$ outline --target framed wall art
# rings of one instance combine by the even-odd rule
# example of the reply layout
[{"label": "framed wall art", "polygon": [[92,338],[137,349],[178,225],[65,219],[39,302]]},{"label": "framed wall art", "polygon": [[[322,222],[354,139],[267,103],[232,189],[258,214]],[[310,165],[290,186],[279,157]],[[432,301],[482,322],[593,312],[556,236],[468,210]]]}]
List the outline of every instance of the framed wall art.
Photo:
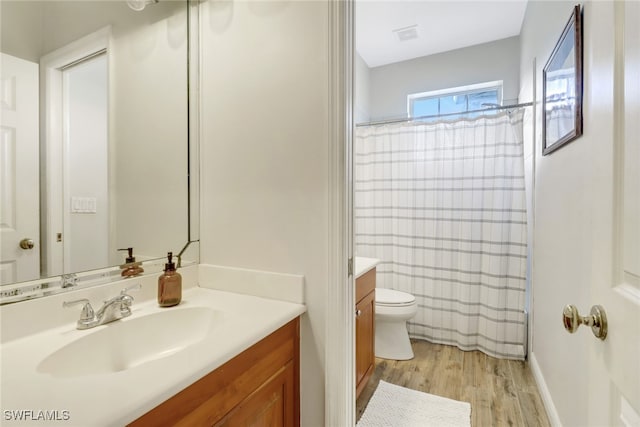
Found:
[{"label": "framed wall art", "polygon": [[575,5],[572,14],[563,31],[543,70],[543,97],[542,101],[543,111],[543,155],[547,155],[582,135],[583,52],[582,43],[582,17],[580,5]]}]

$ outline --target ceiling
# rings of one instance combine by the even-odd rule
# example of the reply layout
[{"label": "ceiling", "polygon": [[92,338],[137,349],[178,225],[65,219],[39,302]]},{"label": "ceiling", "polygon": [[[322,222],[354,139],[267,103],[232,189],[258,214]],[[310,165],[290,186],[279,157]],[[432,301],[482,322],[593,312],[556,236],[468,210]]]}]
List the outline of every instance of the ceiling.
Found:
[{"label": "ceiling", "polygon": [[[528,0],[474,1],[460,1],[456,0],[442,1],[404,1],[356,0],[356,49],[370,68],[501,39],[519,35]],[[409,39],[402,42],[394,30],[408,29],[400,34]]]}]

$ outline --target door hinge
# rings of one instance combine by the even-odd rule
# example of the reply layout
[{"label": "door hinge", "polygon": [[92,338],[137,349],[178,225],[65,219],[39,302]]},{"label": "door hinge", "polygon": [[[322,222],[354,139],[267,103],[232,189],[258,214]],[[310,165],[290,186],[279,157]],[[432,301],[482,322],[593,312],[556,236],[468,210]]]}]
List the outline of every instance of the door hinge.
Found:
[{"label": "door hinge", "polygon": [[353,258],[349,258],[348,263],[348,276],[352,276],[353,274]]}]

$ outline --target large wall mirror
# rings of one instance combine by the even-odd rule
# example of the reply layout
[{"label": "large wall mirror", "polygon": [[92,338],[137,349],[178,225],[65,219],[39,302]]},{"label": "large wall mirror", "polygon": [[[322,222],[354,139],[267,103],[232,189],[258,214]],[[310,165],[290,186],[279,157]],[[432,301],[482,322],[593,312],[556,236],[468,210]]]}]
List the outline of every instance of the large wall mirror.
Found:
[{"label": "large wall mirror", "polygon": [[88,283],[99,283],[120,278],[129,253],[120,249],[133,248],[133,255],[149,274],[168,252],[182,253],[196,237],[189,222],[195,195],[189,187],[190,164],[194,162],[194,150],[189,150],[189,103],[190,53],[192,44],[194,6],[185,0],[27,1],[0,1],[1,32],[0,133],[0,272],[2,303],[37,297]]}]

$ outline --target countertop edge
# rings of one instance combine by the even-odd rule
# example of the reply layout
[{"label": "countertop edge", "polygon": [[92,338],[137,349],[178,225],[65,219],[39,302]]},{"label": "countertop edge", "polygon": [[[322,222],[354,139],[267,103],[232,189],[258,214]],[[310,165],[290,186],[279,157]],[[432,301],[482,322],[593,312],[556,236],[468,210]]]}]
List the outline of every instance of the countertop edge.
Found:
[{"label": "countertop edge", "polygon": [[354,275],[355,279],[360,277],[374,268],[381,263],[381,260],[375,258],[361,257],[355,257]]}]

